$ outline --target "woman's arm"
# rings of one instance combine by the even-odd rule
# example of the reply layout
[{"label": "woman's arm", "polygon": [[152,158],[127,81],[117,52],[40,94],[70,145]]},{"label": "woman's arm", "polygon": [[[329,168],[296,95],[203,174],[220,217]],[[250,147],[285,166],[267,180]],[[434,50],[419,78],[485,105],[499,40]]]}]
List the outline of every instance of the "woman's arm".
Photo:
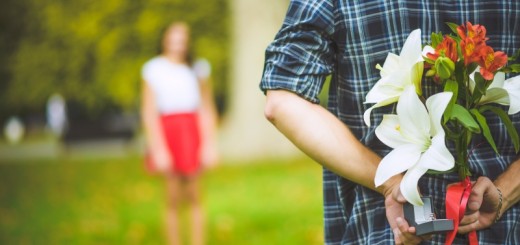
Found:
[{"label": "woman's arm", "polygon": [[146,81],[143,81],[141,112],[141,119],[144,127],[146,146],[150,152],[153,161],[156,165],[157,169],[163,171],[169,168],[172,158],[169,152],[168,152],[164,135],[160,122],[158,109],[157,109],[155,96]]},{"label": "woman's arm", "polygon": [[216,140],[217,128],[218,117],[211,88],[209,81],[200,81],[201,104],[199,111],[199,126],[201,134],[201,151],[200,155],[202,164],[207,167],[211,167],[217,164],[218,160],[218,152]]}]

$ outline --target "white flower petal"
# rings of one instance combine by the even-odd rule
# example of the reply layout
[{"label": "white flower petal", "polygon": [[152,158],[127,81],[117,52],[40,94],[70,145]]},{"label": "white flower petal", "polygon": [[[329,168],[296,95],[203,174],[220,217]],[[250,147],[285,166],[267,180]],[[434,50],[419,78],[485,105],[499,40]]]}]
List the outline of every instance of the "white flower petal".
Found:
[{"label": "white flower petal", "polygon": [[418,180],[426,173],[427,169],[416,165],[407,171],[402,180],[400,184],[400,189],[402,194],[407,201],[412,204],[416,206],[420,206],[424,205],[420,197],[418,189]]},{"label": "white flower petal", "polygon": [[431,145],[426,152],[423,153],[418,163],[416,164],[423,168],[430,169],[438,171],[445,171],[449,170],[454,167],[455,162],[454,158],[446,146],[445,141],[445,137],[444,133],[442,133],[432,138]]},{"label": "white flower petal", "polygon": [[490,89],[486,90],[486,95],[482,96],[481,100],[480,100],[479,104],[496,103],[504,105],[508,105],[510,104],[510,100],[508,92],[504,88],[495,87]]},{"label": "white flower petal", "polygon": [[399,117],[401,127],[401,131],[404,136],[409,140],[415,143],[415,144],[426,145],[430,138],[429,131],[430,133],[430,120],[429,115],[425,107],[417,95],[414,86],[408,86],[403,93],[399,99],[397,106],[397,113]]},{"label": "white flower petal", "polygon": [[433,53],[431,54],[435,53],[435,49],[431,46],[428,45],[424,46],[424,47],[422,51],[422,56],[427,56],[428,53]]},{"label": "white flower petal", "polygon": [[399,129],[400,127],[399,119],[397,115],[390,115],[388,114],[383,116],[383,119],[380,125],[376,128],[375,133],[378,139],[383,143],[388,146],[392,148],[396,148],[402,145],[410,143],[402,136]]},{"label": "white flower petal", "polygon": [[389,53],[386,58],[382,68],[383,68],[380,73],[381,77],[383,77],[387,76],[392,72],[401,68],[399,62],[400,62],[400,58],[399,56],[392,53]]},{"label": "white flower petal", "polygon": [[386,99],[394,97],[399,97],[403,91],[403,87],[398,84],[392,84],[391,81],[397,79],[392,76],[386,76],[388,77],[381,78],[373,87],[367,94],[364,103],[377,103]]},{"label": "white flower petal", "polygon": [[500,88],[504,87],[505,77],[505,73],[503,72],[497,72],[494,77],[494,78],[492,82],[489,86],[488,89],[495,88]]},{"label": "white flower petal", "polygon": [[399,56],[400,56],[401,60],[401,65],[411,68],[414,64],[418,62],[423,61],[422,55],[422,51],[421,44],[422,46],[421,37],[421,31],[420,29],[416,29],[410,33],[404,44]]},{"label": "white flower petal", "polygon": [[363,116],[365,124],[368,126],[371,126],[370,116],[373,109],[388,105],[397,101],[399,97],[392,97],[377,103],[365,111]]},{"label": "white flower petal", "polygon": [[453,95],[453,92],[443,92],[432,95],[428,98],[426,102],[426,106],[430,117],[431,126],[430,135],[435,136],[436,134],[441,132],[444,133],[441,123],[442,116],[447,106]]},{"label": "white flower petal", "polygon": [[504,89],[508,92],[509,96],[509,100],[510,106],[508,113],[511,114],[515,114],[519,112],[520,110],[520,76],[516,76],[506,80],[504,83]]},{"label": "white flower petal", "polygon": [[395,175],[403,172],[411,167],[416,164],[419,159],[421,155],[421,149],[417,145],[411,144],[406,144],[408,145],[403,145],[395,149],[386,155],[381,161],[376,171],[375,179],[375,183],[376,187],[382,184],[390,178]]}]

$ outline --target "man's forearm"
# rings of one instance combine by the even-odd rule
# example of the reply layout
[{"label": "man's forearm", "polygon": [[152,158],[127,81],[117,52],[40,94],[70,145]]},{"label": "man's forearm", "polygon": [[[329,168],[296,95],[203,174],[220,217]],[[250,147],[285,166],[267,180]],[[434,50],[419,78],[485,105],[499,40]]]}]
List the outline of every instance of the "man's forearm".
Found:
[{"label": "man's forearm", "polygon": [[520,159],[518,159],[503,173],[495,180],[495,185],[502,191],[504,203],[503,202],[502,213],[506,210],[520,201],[520,177],[519,179],[520,171]]},{"label": "man's forearm", "polygon": [[382,186],[377,189],[374,184],[374,178],[377,167],[380,161],[380,157],[372,151],[365,147],[350,131],[343,123],[327,110],[320,106],[309,102],[295,94],[287,91],[279,90],[275,90],[267,92],[267,103],[265,111],[266,117],[273,123],[275,127],[297,146],[301,150],[316,161],[322,164],[327,168],[343,177],[384,194],[400,177],[393,178]]}]

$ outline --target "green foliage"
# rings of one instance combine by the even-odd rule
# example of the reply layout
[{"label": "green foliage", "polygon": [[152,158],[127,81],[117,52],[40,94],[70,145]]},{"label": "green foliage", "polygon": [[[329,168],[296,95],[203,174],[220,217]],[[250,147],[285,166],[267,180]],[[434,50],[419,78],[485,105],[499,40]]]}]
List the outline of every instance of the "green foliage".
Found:
[{"label": "green foliage", "polygon": [[446,24],[455,35],[458,35],[458,33],[457,29],[459,25],[451,22],[446,22]]},{"label": "green foliage", "polygon": [[170,23],[177,20],[186,21],[192,28],[192,43],[196,56],[207,58],[213,66],[213,78],[216,97],[223,97],[226,90],[228,55],[228,8],[226,0],[207,1],[201,0],[182,1],[178,0],[145,0],[133,1],[115,0],[99,1],[79,0],[75,1],[59,0],[49,1],[27,0],[8,0],[0,12],[2,19],[0,38],[0,47],[10,47],[1,50],[3,55],[0,59],[0,74],[2,78],[0,84],[0,114],[17,112],[42,110],[43,106],[50,95],[57,92],[62,94],[68,100],[73,100],[94,115],[108,107],[114,107],[129,110],[136,110],[140,92],[140,70],[143,63],[157,54],[162,31]]},{"label": "green foliage", "polygon": [[474,133],[480,133],[480,128],[479,126],[468,110],[462,106],[458,104],[454,104],[452,110],[451,119],[455,119],[465,128]]},{"label": "green foliage", "polygon": [[484,137],[488,142],[495,152],[495,153],[499,154],[494,140],[488,125],[487,122],[486,118],[476,109],[471,109],[470,112],[472,113],[479,124],[482,130],[482,133]]},{"label": "green foliage", "polygon": [[431,35],[432,47],[435,49],[442,41],[443,40],[443,36],[441,32],[437,32],[439,33],[432,33]]},{"label": "green foliage", "polygon": [[[58,160],[48,160],[34,159],[29,162],[0,162],[0,209],[2,213],[0,220],[0,244],[166,244],[164,215],[167,204],[164,179],[146,174],[139,157],[81,159],[69,156]],[[219,167],[201,176],[207,225],[208,244],[323,244],[322,198],[321,189],[321,167],[307,159],[296,159],[288,161],[261,161],[254,164],[238,164]],[[186,238],[189,231],[184,224],[181,229]],[[185,209],[181,216],[185,222],[189,215]]]},{"label": "green foliage", "polygon": [[447,80],[444,87],[444,91],[448,92],[452,92],[453,94],[448,105],[447,106],[445,110],[443,119],[444,123],[445,124],[451,117],[453,106],[456,102],[458,95],[458,83],[455,81],[450,79],[448,80]]},{"label": "green foliage", "polygon": [[506,127],[508,133],[515,148],[515,151],[518,153],[520,149],[520,139],[518,133],[509,116],[504,110],[498,107],[493,106],[489,105],[485,105],[480,108],[480,112],[482,113],[486,111],[491,111],[501,118],[502,121]]}]

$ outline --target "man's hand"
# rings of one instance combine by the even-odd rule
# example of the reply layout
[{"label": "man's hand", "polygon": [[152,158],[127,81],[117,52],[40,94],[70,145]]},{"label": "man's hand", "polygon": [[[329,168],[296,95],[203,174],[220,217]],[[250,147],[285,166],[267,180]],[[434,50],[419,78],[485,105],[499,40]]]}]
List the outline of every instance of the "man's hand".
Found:
[{"label": "man's hand", "polygon": [[486,177],[479,177],[477,181],[474,184],[469,198],[465,215],[461,221],[457,233],[464,234],[474,230],[480,230],[488,227],[493,224],[497,214],[497,210],[499,203],[499,193],[496,187],[490,179]]},{"label": "man's hand", "polygon": [[396,181],[394,178],[387,181],[389,186],[384,193],[385,197],[385,203],[386,213],[387,219],[393,231],[395,240],[395,244],[399,245],[418,244],[424,240],[429,240],[432,236],[424,236],[420,237],[415,235],[415,228],[409,226],[407,222],[404,218],[403,205],[406,201],[403,195],[401,194],[399,186],[401,181]]}]

